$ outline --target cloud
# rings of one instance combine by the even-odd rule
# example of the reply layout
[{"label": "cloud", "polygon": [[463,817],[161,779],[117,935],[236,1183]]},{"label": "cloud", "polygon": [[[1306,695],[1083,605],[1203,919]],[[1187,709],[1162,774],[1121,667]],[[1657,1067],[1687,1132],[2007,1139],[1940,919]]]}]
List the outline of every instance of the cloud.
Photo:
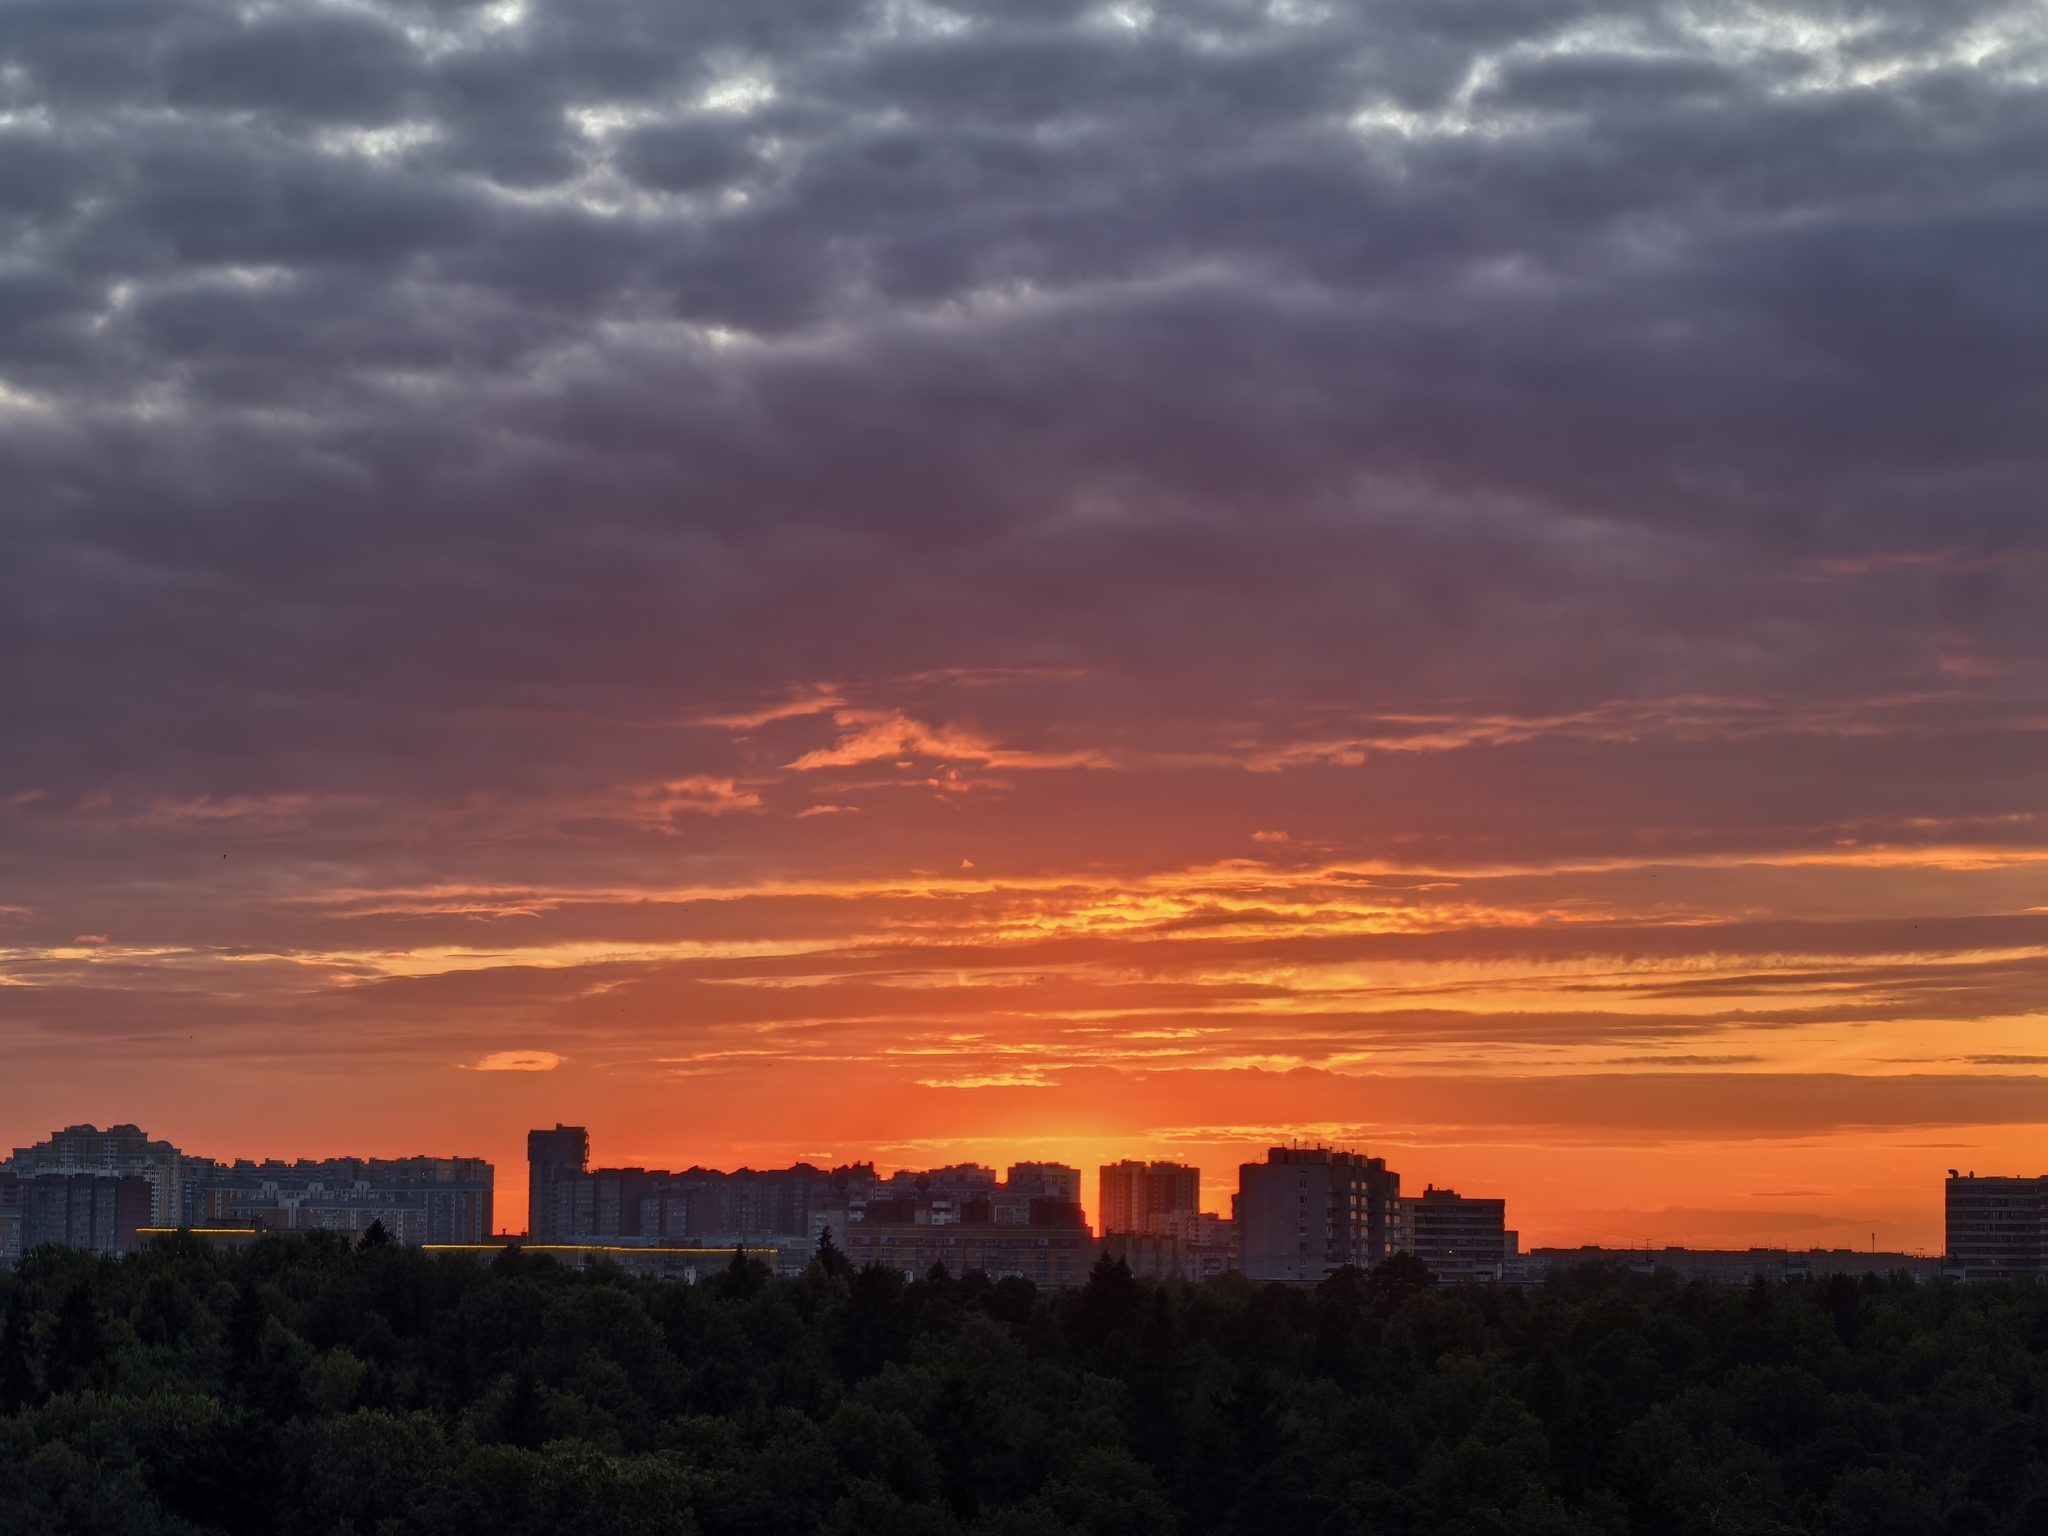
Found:
[{"label": "cloud", "polygon": [[[10,12],[9,277],[0,301],[0,382],[52,408],[8,437],[5,468],[26,506],[75,506],[64,525],[16,516],[1,534],[20,624],[0,774],[74,792],[104,768],[173,806],[297,792],[319,776],[413,794],[425,763],[519,792],[520,770],[582,776],[656,718],[757,730],[845,704],[829,677],[1064,688],[1072,734],[1007,766],[1132,760],[1128,745],[1230,753],[1231,725],[1268,707],[1293,711],[1292,727],[1246,749],[1273,766],[1354,765],[1359,754],[1501,747],[1549,734],[1627,744],[1675,726],[1699,740],[1826,718],[1908,680],[1982,723],[2039,682],[2040,531],[2024,512],[2044,466],[2021,401],[2043,309],[2033,272],[2031,24],[1999,8],[1873,7],[1853,47],[1821,12],[1738,47],[1748,12],[1570,3],[1445,32],[1414,13],[1295,15],[1187,3],[1113,37],[1079,11],[948,10],[946,27],[904,30],[882,4],[672,18],[653,5],[236,13],[192,0],[84,24],[50,4]],[[881,696],[872,719],[796,760],[829,764],[903,746],[994,763],[1047,739],[1005,703],[966,727]],[[582,740],[486,727],[576,694],[624,725]],[[1959,656],[2004,657],[2003,682],[1941,670]],[[1358,730],[1298,730],[1338,706]],[[1674,720],[1667,699],[1723,702]]]},{"label": "cloud", "polygon": [[696,723],[723,726],[740,730],[749,730],[781,720],[802,718],[829,712],[845,706],[841,691],[823,684],[794,690],[786,699],[746,708],[713,710],[694,717]]},{"label": "cloud", "polygon": [[265,830],[306,825],[320,818],[365,808],[368,802],[359,797],[304,794],[197,796],[178,801],[159,798],[141,806],[117,806],[109,797],[89,797],[78,804],[75,813],[121,827],[178,830],[226,826],[239,826]]},{"label": "cloud", "polygon": [[955,726],[930,727],[899,712],[840,710],[833,718],[845,731],[832,747],[812,750],[787,765],[798,771],[851,766],[908,756],[984,764],[993,767],[1052,769],[1102,765],[1104,760],[1096,753],[1085,751],[1064,753],[1035,751],[999,747],[967,729]]},{"label": "cloud", "polygon": [[490,1053],[474,1064],[473,1070],[487,1072],[517,1072],[521,1073],[550,1072],[556,1069],[565,1058],[553,1052],[538,1050],[509,1050]]},{"label": "cloud", "polygon": [[733,779],[698,775],[686,778],[666,781],[638,792],[639,813],[646,819],[664,822],[681,813],[715,816],[761,809],[762,801],[758,792],[738,787]]}]

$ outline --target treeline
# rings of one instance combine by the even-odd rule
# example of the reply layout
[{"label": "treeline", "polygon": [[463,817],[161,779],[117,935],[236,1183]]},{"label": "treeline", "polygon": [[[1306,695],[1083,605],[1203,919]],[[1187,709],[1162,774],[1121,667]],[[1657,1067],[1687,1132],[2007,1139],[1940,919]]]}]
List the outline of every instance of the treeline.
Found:
[{"label": "treeline", "polygon": [[633,1280],[610,1268],[574,1270],[510,1250],[492,1264],[315,1236],[270,1237],[228,1256],[183,1239],[117,1260],[42,1248],[0,1279],[0,1533],[195,1533],[235,1536],[657,1536],[842,1532],[870,1536],[1194,1536],[1198,1533],[2048,1533],[2043,1392],[2048,1290],[1867,1278],[1723,1288],[1587,1265],[1527,1293],[1505,1286],[1438,1292],[1411,1259],[1300,1291],[1245,1283],[1149,1284],[1105,1263],[1077,1293],[1042,1293],[1022,1281],[852,1270],[835,1250],[791,1280],[744,1261],[697,1286]]}]

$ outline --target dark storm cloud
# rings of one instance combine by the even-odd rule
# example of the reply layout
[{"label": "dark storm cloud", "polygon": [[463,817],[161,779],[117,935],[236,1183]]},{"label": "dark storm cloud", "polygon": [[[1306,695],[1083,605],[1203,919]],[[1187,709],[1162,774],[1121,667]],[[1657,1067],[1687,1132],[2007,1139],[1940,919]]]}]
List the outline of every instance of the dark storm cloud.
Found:
[{"label": "dark storm cloud", "polygon": [[487,780],[510,789],[656,772],[654,746],[503,723],[573,697],[615,720],[942,665],[1073,662],[1128,682],[1072,706],[1188,745],[1222,714],[1457,698],[1544,712],[1624,697],[1745,696],[1787,713],[1918,689],[2004,728],[2040,660],[2048,97],[2035,84],[2045,41],[2028,7],[1605,8],[1589,4],[1036,6],[785,4],[222,5],[193,0],[32,0],[0,14],[0,412],[3,791],[227,793],[354,784],[435,794]]}]

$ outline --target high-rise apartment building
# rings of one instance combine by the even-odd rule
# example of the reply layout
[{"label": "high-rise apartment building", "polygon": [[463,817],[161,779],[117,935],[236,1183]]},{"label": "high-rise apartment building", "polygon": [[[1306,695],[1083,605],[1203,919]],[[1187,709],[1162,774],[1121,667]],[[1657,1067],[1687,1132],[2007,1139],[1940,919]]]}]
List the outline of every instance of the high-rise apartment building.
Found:
[{"label": "high-rise apartment building", "polygon": [[[528,1234],[533,1243],[557,1243],[568,1233],[588,1229],[593,1219],[589,1204],[592,1194],[582,1180],[588,1166],[589,1140],[587,1129],[557,1123],[553,1130],[532,1130],[528,1134],[529,1190]],[[585,1204],[579,1209],[576,1196],[581,1193]]]},{"label": "high-rise apartment building", "polygon": [[1407,1246],[1397,1173],[1387,1169],[1383,1159],[1328,1148],[1270,1148],[1265,1164],[1242,1164],[1233,1213],[1243,1273],[1253,1279],[1314,1284],[1345,1265],[1369,1268],[1397,1249]]},{"label": "high-rise apartment building", "polygon": [[[1058,1163],[1014,1163],[1000,1179],[992,1167],[972,1163],[925,1170],[903,1169],[881,1179],[870,1162],[822,1170],[806,1163],[776,1170],[589,1168],[585,1130],[561,1125],[530,1134],[531,1242],[577,1245],[748,1245],[781,1250],[783,1261],[799,1269],[824,1228],[850,1253],[855,1235],[864,1240],[859,1252],[914,1267],[922,1240],[876,1249],[883,1228],[976,1227],[1057,1229],[1058,1236],[1010,1234],[1060,1257],[1049,1270],[1017,1256],[1024,1251],[999,1234],[967,1233],[949,1247],[949,1259],[974,1266],[1002,1249],[1002,1271],[1058,1283],[1076,1252],[1070,1228],[1083,1223],[1080,1170]],[[1192,1230],[1198,1213],[1186,1212],[1190,1244],[1207,1274],[1235,1266],[1228,1223]]]},{"label": "high-rise apartment building", "polygon": [[130,1123],[103,1129],[84,1123],[54,1133],[47,1141],[15,1150],[0,1168],[0,1263],[10,1263],[38,1244],[54,1243],[107,1254],[125,1253],[140,1245],[140,1230],[156,1225],[177,1225],[183,1218],[195,1172],[205,1166],[202,1160],[188,1158],[167,1141],[155,1140]]},{"label": "high-rise apartment building", "polygon": [[787,1169],[725,1171],[695,1167],[678,1172],[638,1167],[589,1168],[588,1133],[584,1128],[557,1124],[554,1129],[529,1132],[529,1240],[537,1244],[729,1244],[797,1249],[815,1240],[814,1213],[829,1212],[835,1230],[845,1224],[849,1204],[857,1211],[875,1186],[872,1164],[825,1171],[801,1162]]},{"label": "high-rise apartment building", "polygon": [[1007,1168],[1004,1185],[1014,1191],[1035,1190],[1035,1195],[1025,1197],[1058,1198],[1079,1203],[1081,1196],[1081,1170],[1064,1164],[1044,1162],[1020,1162]]},{"label": "high-rise apartment building", "polygon": [[153,1230],[222,1224],[274,1230],[326,1229],[357,1235],[377,1221],[399,1243],[482,1242],[492,1231],[493,1170],[486,1161],[465,1158],[343,1159],[220,1163],[184,1154],[167,1141],[153,1140],[135,1126],[76,1125],[30,1148],[18,1148],[0,1167],[0,1263],[44,1242],[111,1254],[131,1251]]},{"label": "high-rise apartment building", "polygon": [[150,1225],[153,1190],[149,1181],[139,1176],[46,1172],[34,1177],[0,1174],[0,1263],[12,1264],[27,1250],[45,1242],[111,1255],[131,1252],[141,1244],[140,1231]]},{"label": "high-rise apartment building", "polygon": [[2041,1274],[2044,1254],[2044,1216],[2048,1216],[2048,1177],[1979,1176],[1950,1169],[1945,1188],[1946,1246],[1951,1269],[1960,1271],[1965,1280],[1991,1280]]},{"label": "high-rise apartment building", "polygon": [[1455,1191],[1428,1187],[1422,1195],[1399,1202],[1407,1217],[1407,1247],[1427,1265],[1440,1284],[1479,1279],[1501,1280],[1508,1252],[1504,1200],[1460,1197]]},{"label": "high-rise apartment building", "polygon": [[421,1157],[399,1159],[245,1160],[204,1166],[192,1179],[185,1225],[200,1226],[258,1224],[270,1231],[330,1230],[355,1239],[379,1224],[393,1241],[409,1245],[482,1243],[493,1232],[494,1170],[484,1159]]},{"label": "high-rise apartment building", "polygon": [[1157,1218],[1200,1212],[1200,1171],[1196,1167],[1165,1161],[1126,1160],[1099,1168],[1099,1223],[1102,1233],[1153,1234]]},{"label": "high-rise apartment building", "polygon": [[[823,1170],[805,1162],[777,1170],[590,1168],[586,1130],[561,1124],[529,1133],[530,1242],[616,1248],[733,1245],[779,1251],[784,1265],[800,1270],[824,1227],[855,1260],[921,1271],[937,1252],[951,1268],[986,1267],[993,1274],[1021,1274],[1049,1284],[1067,1284],[1074,1262],[1093,1262],[1075,1243],[1089,1237],[1079,1203],[1080,1171],[1060,1164],[1018,1163],[1000,1180],[993,1168],[971,1163],[878,1178],[871,1162]],[[928,1241],[932,1227],[971,1228],[936,1246]]]},{"label": "high-rise apartment building", "polygon": [[[95,1180],[139,1178],[148,1186],[148,1208],[142,1225],[176,1226],[184,1216],[187,1191],[194,1173],[207,1165],[204,1160],[188,1158],[167,1141],[153,1139],[133,1124],[114,1125],[103,1131],[91,1124],[70,1125],[34,1147],[17,1148],[2,1167],[23,1185],[50,1179]],[[39,1241],[68,1241],[58,1237],[30,1236],[25,1228],[23,1238],[25,1248]]]}]

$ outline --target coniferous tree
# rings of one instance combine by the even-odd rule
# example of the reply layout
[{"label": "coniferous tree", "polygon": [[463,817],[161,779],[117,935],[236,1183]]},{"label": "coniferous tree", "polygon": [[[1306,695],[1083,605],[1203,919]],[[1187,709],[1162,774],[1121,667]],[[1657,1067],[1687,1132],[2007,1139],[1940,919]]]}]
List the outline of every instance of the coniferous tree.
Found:
[{"label": "coniferous tree", "polygon": [[826,1224],[822,1227],[813,1257],[826,1275],[837,1278],[851,1273],[853,1266],[834,1241],[830,1225]]},{"label": "coniferous tree", "polygon": [[734,1299],[744,1300],[754,1296],[766,1283],[770,1274],[767,1266],[750,1256],[742,1244],[735,1244],[732,1261],[721,1279],[724,1294]]},{"label": "coniferous tree", "polygon": [[52,1331],[44,1370],[52,1392],[83,1390],[101,1384],[109,1362],[106,1322],[89,1281],[81,1279],[70,1286],[63,1297]]},{"label": "coniferous tree", "polygon": [[0,1325],[0,1414],[10,1414],[33,1403],[36,1396],[36,1382],[31,1354],[27,1307],[23,1288],[17,1285],[9,1296],[4,1325]]}]

